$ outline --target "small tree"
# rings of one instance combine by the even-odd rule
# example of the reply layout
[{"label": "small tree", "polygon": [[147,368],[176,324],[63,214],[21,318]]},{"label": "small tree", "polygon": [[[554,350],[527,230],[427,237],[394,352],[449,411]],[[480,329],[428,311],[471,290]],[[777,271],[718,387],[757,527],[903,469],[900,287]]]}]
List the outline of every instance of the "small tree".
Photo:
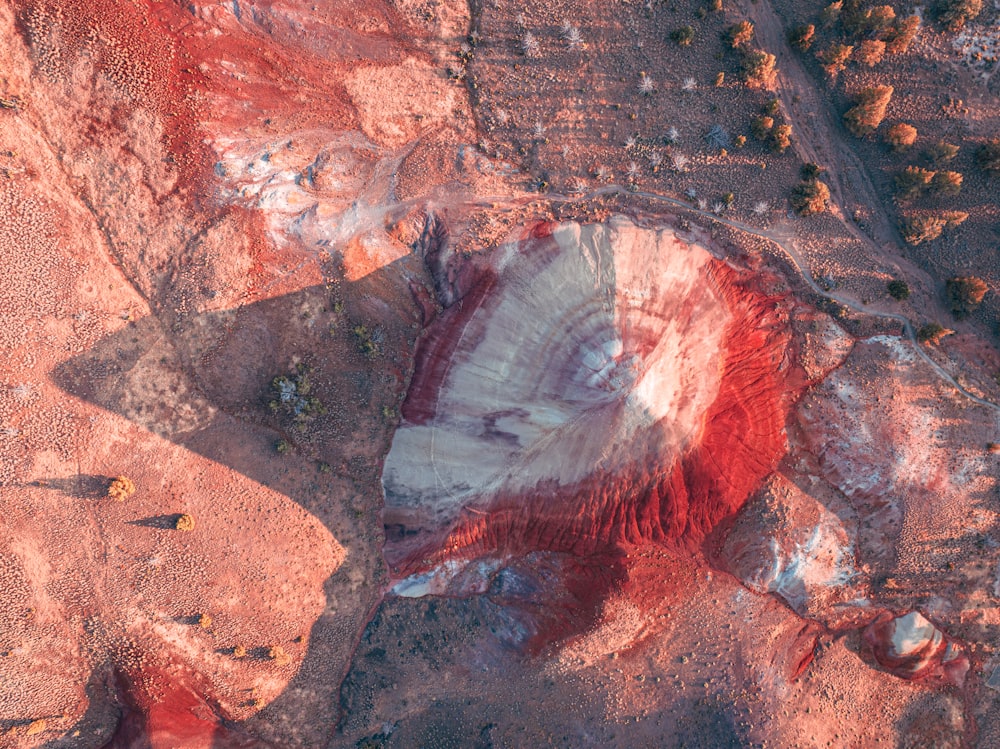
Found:
[{"label": "small tree", "polygon": [[954,32],[960,31],[968,21],[977,17],[982,9],[982,0],[939,0],[932,6],[932,12],[935,18],[947,29]]},{"label": "small tree", "polygon": [[915,166],[908,166],[894,178],[897,192],[897,198],[901,200],[910,200],[920,195],[935,176],[935,172]]},{"label": "small tree", "polygon": [[854,51],[854,46],[840,43],[834,43],[829,47],[821,51],[817,55],[818,59],[823,63],[823,67],[826,73],[832,77],[834,77],[843,70],[850,59]]},{"label": "small tree", "polygon": [[955,228],[963,223],[967,220],[969,214],[962,211],[944,211],[939,214],[941,218],[945,221],[947,228]]},{"label": "small tree", "polygon": [[770,89],[774,87],[777,70],[775,66],[776,60],[774,55],[759,49],[751,49],[744,54],[741,67],[741,77],[748,87]]},{"label": "small tree", "polygon": [[675,30],[670,34],[670,38],[679,45],[685,47],[690,45],[694,39],[695,33],[694,29],[691,25],[686,25]]},{"label": "small tree", "polygon": [[805,180],[793,189],[791,200],[793,209],[797,215],[802,216],[816,215],[823,212],[827,209],[830,196],[829,187],[820,180]]},{"label": "small tree", "polygon": [[906,52],[919,31],[921,24],[920,16],[912,15],[898,21],[885,37],[886,45],[886,52],[890,54],[900,54]]},{"label": "small tree", "polygon": [[812,24],[802,24],[791,29],[788,35],[789,44],[794,48],[801,52],[807,52],[812,45],[815,35],[815,26]]},{"label": "small tree", "polygon": [[948,162],[955,158],[960,150],[958,146],[942,141],[938,141],[937,143],[929,147],[925,153],[927,159],[933,165],[939,165]]},{"label": "small tree", "polygon": [[916,128],[906,123],[895,123],[887,130],[885,138],[886,142],[892,147],[894,151],[902,151],[912,146],[917,140],[918,132]]},{"label": "small tree", "polygon": [[123,475],[114,479],[110,484],[107,490],[107,496],[111,499],[118,501],[124,501],[134,494],[136,490],[136,486],[132,480]]},{"label": "small tree", "polygon": [[892,6],[888,5],[880,5],[871,8],[867,14],[866,32],[871,34],[878,39],[883,39],[892,32],[896,18],[896,13]]},{"label": "small tree", "polygon": [[942,339],[948,335],[952,334],[954,331],[945,328],[937,322],[932,322],[924,325],[919,328],[916,333],[917,340],[921,343],[929,343],[935,345],[939,344]]},{"label": "small tree", "polygon": [[785,123],[774,126],[771,132],[771,136],[769,140],[769,149],[778,154],[784,153],[791,144],[792,125]]},{"label": "small tree", "polygon": [[953,315],[958,319],[963,319],[967,317],[979,306],[988,290],[987,284],[980,278],[972,276],[956,277],[947,280],[945,290],[945,297]]},{"label": "small tree", "polygon": [[748,20],[744,20],[729,27],[726,32],[726,38],[731,48],[736,49],[744,47],[750,43],[754,36],[754,25]]},{"label": "small tree", "polygon": [[868,67],[872,67],[882,60],[885,53],[886,43],[880,40],[869,39],[861,42],[853,54],[853,58],[859,63]]},{"label": "small tree", "polygon": [[282,647],[278,645],[273,645],[268,650],[268,657],[276,663],[277,665],[282,666],[286,665],[291,662],[291,658],[285,652]]},{"label": "small tree", "polygon": [[801,179],[806,181],[818,179],[824,170],[817,164],[813,162],[806,162],[800,168],[800,175]]},{"label": "small tree", "polygon": [[931,190],[936,193],[944,195],[953,196],[959,194],[963,180],[963,174],[953,171],[939,171],[933,177],[931,183]]},{"label": "small tree", "polygon": [[843,9],[843,2],[840,0],[836,0],[824,8],[820,15],[820,20],[824,27],[829,28],[833,27],[839,19]]},{"label": "small tree", "polygon": [[193,531],[195,524],[194,518],[188,514],[182,514],[175,520],[175,529],[181,531]]},{"label": "small tree", "polygon": [[978,165],[992,176],[1000,175],[1000,138],[993,138],[978,149],[976,153],[976,160]]},{"label": "small tree", "polygon": [[773,118],[766,115],[762,115],[751,120],[751,132],[756,139],[762,141],[766,140],[769,136],[775,124]]},{"label": "small tree", "polygon": [[901,229],[904,239],[907,243],[915,246],[927,241],[931,241],[940,237],[946,225],[945,221],[938,216],[930,215],[903,218]]},{"label": "small tree", "polygon": [[909,298],[910,294],[910,290],[907,283],[904,280],[894,279],[887,283],[887,291],[892,298],[898,301],[903,301]]},{"label": "small tree", "polygon": [[847,127],[854,135],[861,137],[872,133],[881,123],[885,116],[894,88],[890,86],[877,86],[861,89],[856,96],[856,105],[845,113],[844,120]]}]

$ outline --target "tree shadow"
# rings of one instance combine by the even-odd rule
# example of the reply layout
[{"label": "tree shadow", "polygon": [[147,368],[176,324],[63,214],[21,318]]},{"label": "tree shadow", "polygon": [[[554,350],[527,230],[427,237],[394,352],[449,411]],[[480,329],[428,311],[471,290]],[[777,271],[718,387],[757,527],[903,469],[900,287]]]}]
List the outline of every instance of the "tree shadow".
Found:
[{"label": "tree shadow", "polygon": [[80,474],[73,477],[58,477],[41,479],[31,482],[30,486],[50,489],[76,499],[98,500],[107,498],[108,487],[115,477],[103,475]]},{"label": "tree shadow", "polygon": [[177,523],[183,514],[175,513],[145,517],[137,520],[125,521],[130,525],[148,528],[166,530],[176,530]]}]

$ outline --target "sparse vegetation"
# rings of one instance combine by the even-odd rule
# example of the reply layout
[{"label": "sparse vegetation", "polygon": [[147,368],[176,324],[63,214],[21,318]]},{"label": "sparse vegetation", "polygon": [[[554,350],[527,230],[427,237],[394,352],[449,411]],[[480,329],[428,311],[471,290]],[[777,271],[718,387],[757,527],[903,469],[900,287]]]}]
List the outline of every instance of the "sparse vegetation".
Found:
[{"label": "sparse vegetation", "polygon": [[359,352],[370,358],[376,356],[379,352],[379,348],[374,336],[365,325],[359,324],[352,331],[356,341]]},{"label": "sparse vegetation", "polygon": [[800,167],[800,177],[804,180],[814,180],[819,178],[823,171],[822,167],[812,162],[807,162]]},{"label": "sparse vegetation", "polygon": [[918,132],[916,128],[906,123],[896,123],[889,127],[886,133],[885,138],[886,143],[892,147],[894,151],[904,151],[913,145],[917,141]]},{"label": "sparse vegetation", "polygon": [[532,58],[537,58],[540,54],[540,46],[535,36],[529,32],[525,32],[520,41],[520,50],[525,57]]},{"label": "sparse vegetation", "polygon": [[298,424],[303,425],[311,421],[316,417],[326,413],[326,409],[317,397],[312,395],[311,368],[301,362],[296,368],[295,374],[291,376],[280,375],[274,378],[271,383],[271,393],[274,397],[269,402],[269,406],[273,413],[281,413],[291,417]]},{"label": "sparse vegetation", "polygon": [[967,317],[979,306],[988,290],[987,284],[980,278],[973,276],[966,276],[962,277],[953,277],[946,282],[945,291],[945,299],[955,319],[963,319]]},{"label": "sparse vegetation", "polygon": [[195,524],[193,516],[186,514],[182,514],[176,519],[174,527],[177,531],[193,531]]},{"label": "sparse vegetation", "polygon": [[855,98],[857,104],[845,113],[844,120],[847,127],[855,136],[862,137],[875,131],[884,118],[893,93],[893,86],[877,86],[860,89]]},{"label": "sparse vegetation", "polygon": [[134,494],[136,490],[135,484],[129,477],[122,475],[112,480],[107,490],[107,497],[116,501],[124,501]]},{"label": "sparse vegetation", "polygon": [[285,455],[289,453],[293,450],[293,445],[286,439],[279,439],[274,445],[276,452],[281,455]]},{"label": "sparse vegetation", "polygon": [[830,195],[829,186],[817,179],[808,179],[803,181],[793,189],[791,200],[792,208],[798,216],[810,216],[824,212],[828,206]]},{"label": "sparse vegetation", "polygon": [[887,291],[892,298],[898,301],[904,301],[908,299],[910,295],[910,290],[907,283],[905,281],[898,279],[893,279],[887,283]]},{"label": "sparse vegetation", "polygon": [[836,0],[826,6],[821,13],[820,18],[822,25],[827,28],[831,28],[839,21],[843,8],[843,2]]}]

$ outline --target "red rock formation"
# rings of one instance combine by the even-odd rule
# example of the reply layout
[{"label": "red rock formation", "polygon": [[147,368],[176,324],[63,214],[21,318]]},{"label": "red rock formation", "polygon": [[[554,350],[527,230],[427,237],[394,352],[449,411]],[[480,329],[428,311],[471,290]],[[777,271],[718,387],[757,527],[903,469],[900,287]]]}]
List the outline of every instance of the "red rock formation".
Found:
[{"label": "red rock formation", "polygon": [[931,679],[958,686],[962,686],[970,664],[959,643],[950,638],[918,612],[913,611],[896,616],[888,612],[881,613],[864,631],[864,639],[875,659],[881,666],[898,676],[908,679]]},{"label": "red rock formation", "polygon": [[[648,542],[698,545],[721,519],[732,514],[774,469],[786,450],[784,427],[787,410],[807,380],[796,364],[787,297],[764,292],[764,279],[737,270],[671,237],[617,221],[606,227],[537,227],[516,247],[503,248],[465,277],[470,284],[427,330],[384,477],[386,491],[387,557],[397,578],[420,582],[407,595],[427,591],[435,573],[454,578],[457,560],[485,557],[502,561],[540,550],[616,558],[631,546]],[[440,592],[471,591],[466,574],[463,583],[439,584]]]}]

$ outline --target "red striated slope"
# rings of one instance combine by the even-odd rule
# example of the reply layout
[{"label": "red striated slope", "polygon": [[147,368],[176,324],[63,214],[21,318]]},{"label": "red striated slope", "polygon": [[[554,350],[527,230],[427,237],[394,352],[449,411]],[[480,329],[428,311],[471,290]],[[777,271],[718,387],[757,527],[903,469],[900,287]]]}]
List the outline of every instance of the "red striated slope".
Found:
[{"label": "red striated slope", "polygon": [[[531,284],[549,271],[535,260],[568,251],[550,236],[553,227],[533,231],[522,244],[466,275],[472,282],[427,330],[403,413],[405,419],[386,464],[388,558],[398,579],[421,576],[446,560],[517,557],[539,550],[617,558],[628,547],[648,542],[698,545],[721,519],[733,514],[776,466],[786,449],[784,426],[787,410],[807,381],[795,364],[788,298],[761,291],[766,282],[711,258],[704,251],[620,224],[609,251],[584,273],[597,276],[598,296],[617,297],[616,311],[599,324],[577,310],[586,303],[567,302],[574,312],[563,316],[550,295],[554,316],[566,323],[537,336],[541,348],[514,358],[514,366],[476,359],[504,349],[491,347],[492,325],[511,326],[501,297],[514,294],[525,315],[533,315]],[[530,411],[554,408],[552,370],[572,381],[595,346],[578,340],[604,341],[616,333],[622,342],[615,367],[632,367],[602,401],[577,403],[571,416],[540,437],[527,426]],[[648,374],[666,359],[665,372],[700,366],[702,371],[688,371],[676,399],[702,399],[700,408],[673,410],[636,402]],[[641,243],[660,243],[659,251],[703,256],[672,269],[693,277],[643,287],[649,277],[671,272],[670,262],[652,261],[651,269],[632,270],[630,266],[644,263]],[[475,486],[476,452],[461,452],[478,439],[505,454],[497,470]],[[526,401],[494,412],[488,405],[496,386],[496,370],[506,373],[512,390],[525,393]],[[408,493],[404,470],[418,471],[421,457],[440,475]],[[448,431],[463,435],[453,449],[461,454],[453,481],[441,445],[452,445]],[[455,398],[455,388],[466,387],[466,366],[485,383],[483,392]],[[526,362],[539,367],[521,390],[516,366]],[[612,257],[616,267],[606,275],[613,289],[602,288],[600,264]],[[565,465],[592,453],[593,462],[568,472]],[[470,583],[463,577],[437,588],[456,592]],[[657,347],[677,329],[682,331],[668,352]],[[669,303],[644,294],[650,287],[672,296]],[[428,431],[429,443],[406,433]],[[687,349],[686,334],[696,338],[695,351]],[[561,279],[563,293],[572,295],[571,283]],[[606,324],[612,333],[585,331]],[[581,396],[574,391],[560,395],[570,401]],[[529,347],[533,335],[528,325],[524,346]],[[531,271],[519,272],[517,263],[529,263]]]}]

